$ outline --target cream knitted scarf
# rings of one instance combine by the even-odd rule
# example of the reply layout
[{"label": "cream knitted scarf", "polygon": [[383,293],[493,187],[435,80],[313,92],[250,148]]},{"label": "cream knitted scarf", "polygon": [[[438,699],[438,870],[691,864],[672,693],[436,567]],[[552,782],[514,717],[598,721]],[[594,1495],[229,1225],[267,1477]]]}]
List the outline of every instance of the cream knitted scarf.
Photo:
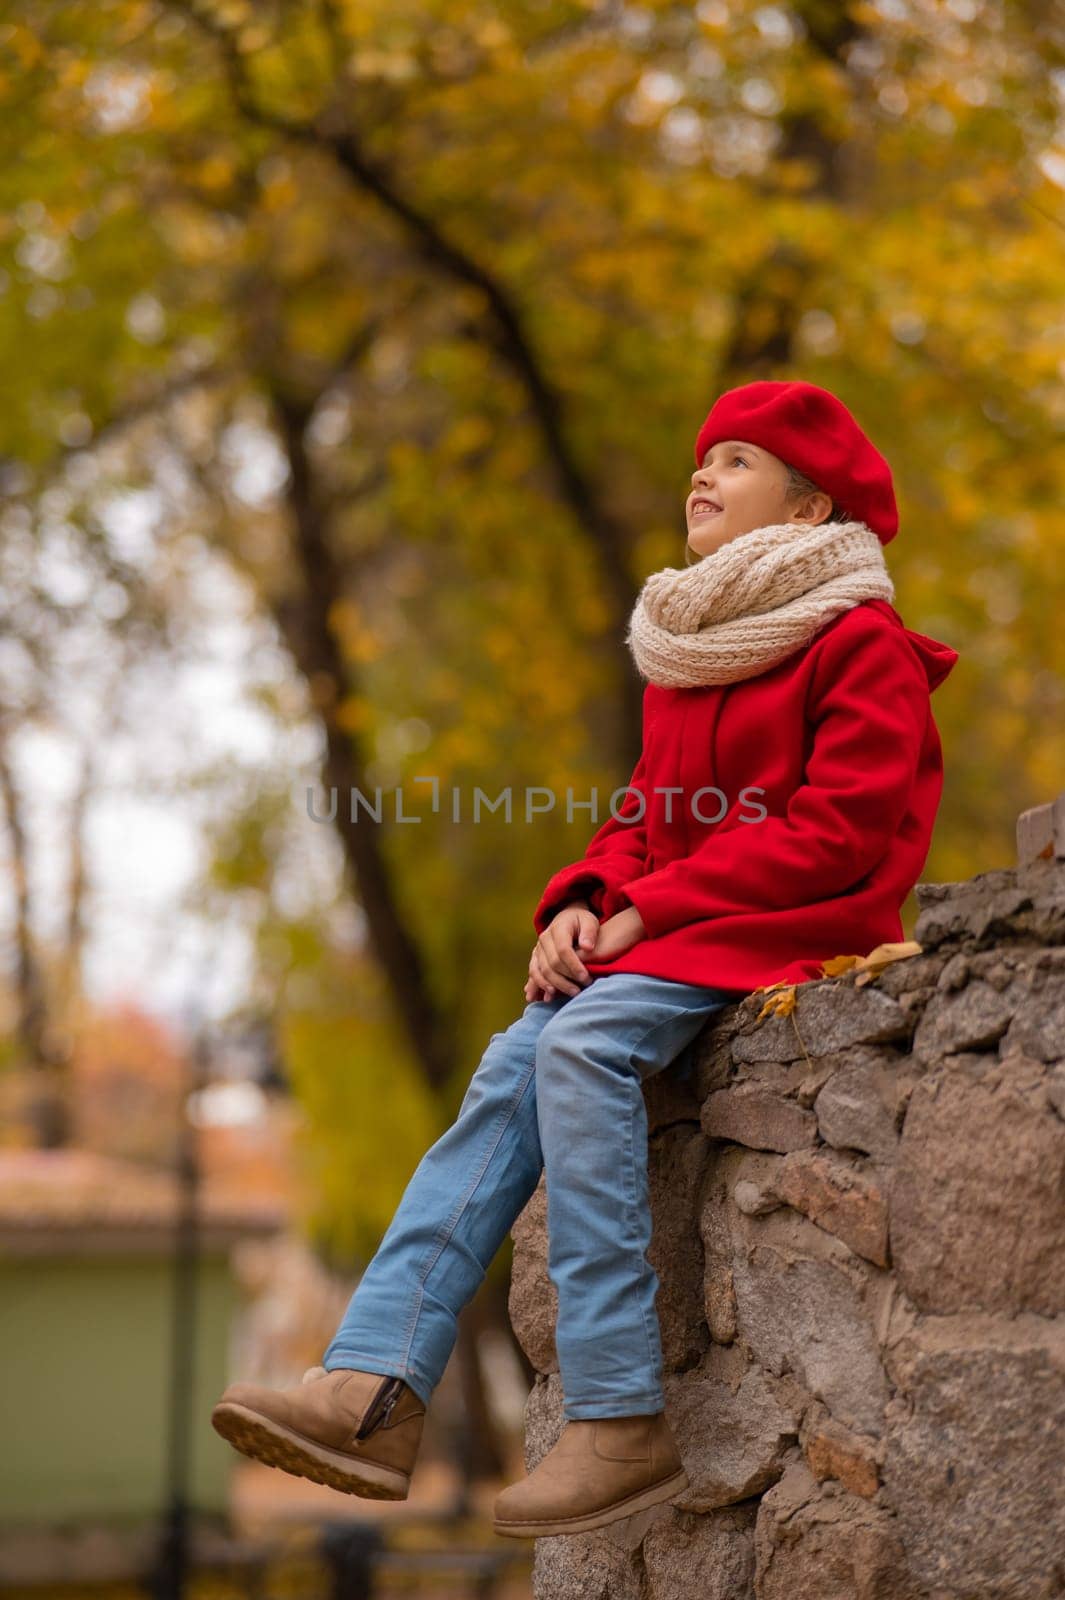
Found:
[{"label": "cream knitted scarf", "polygon": [[877,535],[862,521],[816,524],[788,523],[757,528],[735,538],[688,568],[665,568],[646,579],[632,613],[626,640],[641,676],[662,687],[687,687],[729,683],[759,675],[808,643],[830,620],[867,598],[894,599],[894,588]]}]

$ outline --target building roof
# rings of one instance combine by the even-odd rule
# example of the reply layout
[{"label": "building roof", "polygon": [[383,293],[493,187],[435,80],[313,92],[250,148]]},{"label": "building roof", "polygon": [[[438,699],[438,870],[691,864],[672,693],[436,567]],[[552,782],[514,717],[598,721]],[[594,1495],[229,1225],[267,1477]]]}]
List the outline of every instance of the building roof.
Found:
[{"label": "building roof", "polygon": [[288,1207],[278,1199],[234,1194],[209,1182],[198,1186],[195,1208],[191,1211],[176,1174],[80,1149],[0,1149],[0,1246],[7,1255],[106,1253],[170,1254],[182,1228],[204,1248],[216,1251],[247,1237],[278,1232],[287,1222]]}]

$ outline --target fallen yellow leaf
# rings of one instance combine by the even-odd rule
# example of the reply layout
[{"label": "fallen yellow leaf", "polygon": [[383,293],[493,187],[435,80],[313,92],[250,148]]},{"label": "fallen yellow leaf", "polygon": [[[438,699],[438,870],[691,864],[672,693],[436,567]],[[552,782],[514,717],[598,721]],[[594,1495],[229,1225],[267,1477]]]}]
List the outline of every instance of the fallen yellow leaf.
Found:
[{"label": "fallen yellow leaf", "polygon": [[844,972],[860,965],[864,958],[857,955],[840,955],[821,963],[821,969],[824,975],[830,977],[839,976]]},{"label": "fallen yellow leaf", "polygon": [[895,943],[886,943],[878,946],[863,959],[868,965],[876,964],[884,966],[896,960],[905,958],[922,952],[923,946],[914,940]]},{"label": "fallen yellow leaf", "polygon": [[760,1021],[768,1015],[779,1016],[787,1016],[792,1014],[795,1010],[797,1002],[796,995],[796,986],[792,984],[787,986],[773,985],[767,988],[780,991],[769,994],[756,1020]]},{"label": "fallen yellow leaf", "polygon": [[821,963],[821,970],[826,977],[836,977],[853,970],[856,974],[855,986],[860,987],[871,981],[887,966],[895,961],[921,953],[923,946],[915,940],[897,942],[890,942],[879,945],[866,956],[842,955],[832,958]]},{"label": "fallen yellow leaf", "polygon": [[880,944],[861,963],[862,971],[855,981],[857,988],[871,981],[887,966],[898,960],[921,953],[923,947],[918,941],[910,941]]}]

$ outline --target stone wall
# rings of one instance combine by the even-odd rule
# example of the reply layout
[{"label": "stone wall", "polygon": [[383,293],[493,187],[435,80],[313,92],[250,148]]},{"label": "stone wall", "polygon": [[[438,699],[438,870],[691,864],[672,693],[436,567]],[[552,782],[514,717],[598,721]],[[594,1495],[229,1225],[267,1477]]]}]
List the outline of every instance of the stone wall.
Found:
[{"label": "stone wall", "polygon": [[[646,1083],[658,1306],[666,1364],[667,1410],[692,1483],[676,1502],[592,1533],[536,1540],[536,1600],[1044,1600],[1065,1595],[1065,865],[1027,820],[1025,864],[956,884],[919,886],[918,953],[869,976],[857,973],[797,986],[795,1012],[756,1020],[765,996],[752,997],[718,1017],[699,1039],[689,1080],[674,1065]],[[544,1183],[516,1224],[511,1322],[538,1375],[527,1405],[526,1466],[530,1471],[562,1431],[562,1401],[553,1336],[557,1299],[547,1274]]]}]

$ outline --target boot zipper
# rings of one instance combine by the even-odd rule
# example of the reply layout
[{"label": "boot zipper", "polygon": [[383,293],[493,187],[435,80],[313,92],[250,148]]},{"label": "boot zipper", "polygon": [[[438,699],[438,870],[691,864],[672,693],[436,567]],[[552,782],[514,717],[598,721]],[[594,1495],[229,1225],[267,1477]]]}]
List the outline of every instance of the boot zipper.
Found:
[{"label": "boot zipper", "polygon": [[387,1422],[402,1392],[403,1379],[393,1377],[386,1380],[378,1391],[361,1424],[355,1434],[355,1438],[360,1440],[367,1437],[379,1426]]}]

